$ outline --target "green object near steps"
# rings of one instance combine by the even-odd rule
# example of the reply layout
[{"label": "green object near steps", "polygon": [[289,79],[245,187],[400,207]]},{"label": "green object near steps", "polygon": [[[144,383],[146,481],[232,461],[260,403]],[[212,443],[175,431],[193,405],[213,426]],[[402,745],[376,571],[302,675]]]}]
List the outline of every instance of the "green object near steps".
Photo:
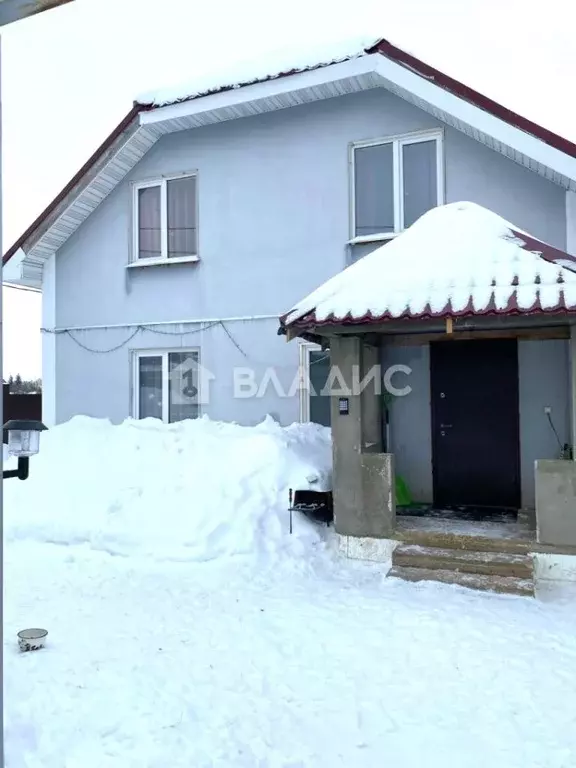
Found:
[{"label": "green object near steps", "polygon": [[[396,474],[395,481],[395,499],[397,507],[407,506],[411,506],[413,502],[410,492],[406,483],[400,475]],[[394,401],[394,396],[387,392],[381,394],[383,410],[388,414],[389,414],[392,405]],[[386,420],[388,424],[388,415]]]},{"label": "green object near steps", "polygon": [[396,475],[395,486],[396,506],[408,506],[412,504],[412,499],[408,488],[406,483],[400,475]]}]

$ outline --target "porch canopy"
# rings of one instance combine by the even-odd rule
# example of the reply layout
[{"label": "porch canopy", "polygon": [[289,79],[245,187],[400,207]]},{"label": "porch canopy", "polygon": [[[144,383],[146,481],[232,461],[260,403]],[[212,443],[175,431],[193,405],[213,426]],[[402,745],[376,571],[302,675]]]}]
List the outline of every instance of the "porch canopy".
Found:
[{"label": "porch canopy", "polygon": [[576,258],[535,238],[486,208],[470,202],[457,202],[433,209],[424,215],[405,232],[330,279],[297,304],[281,318],[281,331],[295,336],[331,325],[364,325],[406,319],[454,318],[479,315],[486,316],[566,313],[576,311]]},{"label": "porch canopy", "polygon": [[[331,382],[321,392],[330,395],[334,458],[334,506],[337,532],[351,536],[388,537],[395,526],[395,465],[416,500],[442,510],[462,506],[527,513],[535,527],[535,460],[556,461],[576,440],[576,258],[536,238],[487,209],[471,202],[457,202],[433,209],[420,218],[411,228],[328,280],[281,317],[279,333],[330,344]],[[388,388],[386,376],[391,369],[404,371],[395,381],[411,384],[400,397]],[[393,395],[393,405],[380,394]],[[571,536],[576,544],[576,518]],[[380,376],[369,378],[376,366]]]}]

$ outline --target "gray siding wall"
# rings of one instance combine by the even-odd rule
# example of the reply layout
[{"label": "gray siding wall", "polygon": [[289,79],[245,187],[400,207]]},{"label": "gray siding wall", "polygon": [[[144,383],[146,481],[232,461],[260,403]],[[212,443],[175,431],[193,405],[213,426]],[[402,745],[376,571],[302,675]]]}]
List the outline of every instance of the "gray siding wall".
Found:
[{"label": "gray siding wall", "polygon": [[383,371],[394,365],[406,365],[412,370],[409,376],[399,372],[392,377],[392,384],[396,387],[402,387],[407,384],[412,388],[408,395],[393,398],[389,408],[389,429],[390,451],[395,454],[395,463],[396,471],[406,482],[415,501],[431,503],[433,499],[430,392],[430,357],[428,344],[421,346],[393,347],[382,346],[382,365]]},{"label": "gray siding wall", "polygon": [[[434,118],[381,89],[294,108],[164,136],[56,255],[56,326],[61,327],[277,315],[342,268],[348,261],[349,216],[348,143],[439,127]],[[490,207],[513,222],[557,246],[565,246],[564,194],[559,188],[448,127],[445,131],[446,201],[469,199]],[[94,355],[63,335],[57,339],[57,421],[79,413],[108,416],[116,422],[129,415],[129,349],[202,345],[202,359],[219,371],[228,371],[241,356],[220,327],[194,336],[171,337],[141,333],[115,353]],[[131,183],[164,173],[198,171],[200,263],[127,269],[131,239]],[[226,327],[241,338],[245,352],[287,371],[297,367],[298,349],[275,336],[276,321],[258,320],[243,323],[229,322]],[[230,403],[226,383],[219,385],[205,412],[216,417],[250,422],[272,411],[285,422],[298,418],[297,397],[281,402],[272,395],[252,403]],[[82,344],[105,350],[128,339],[132,330],[81,332]]]},{"label": "gray siding wall", "polygon": [[[216,325],[200,330],[198,325],[189,325],[167,331],[164,326],[161,333],[142,331],[128,344],[108,354],[88,353],[77,342],[92,348],[111,349],[122,343],[127,335],[126,330],[118,329],[97,332],[74,332],[71,337],[63,334],[57,338],[58,371],[62,371],[62,361],[66,361],[66,368],[71,374],[58,379],[56,410],[58,423],[64,421],[79,413],[100,418],[108,418],[114,423],[119,423],[132,414],[134,380],[132,358],[134,350],[158,350],[199,348],[201,365],[205,373],[201,386],[201,412],[215,419],[250,424],[258,423],[267,413],[285,425],[299,419],[299,403],[297,394],[285,398],[282,393],[289,393],[298,372],[298,343],[287,344],[285,338],[277,335],[278,320],[272,319],[256,323],[240,322],[226,326],[234,341],[229,338],[223,327]],[[234,367],[243,386],[235,388],[241,396],[235,398]],[[274,369],[278,383],[265,378],[266,369]],[[246,397],[251,381],[255,382],[257,391],[254,396]],[[248,371],[254,371],[254,379],[249,379]]]},{"label": "gray siding wall", "polygon": [[563,189],[541,178],[528,169],[513,162],[452,128],[446,130],[445,150],[446,158],[446,192],[447,202],[470,200],[493,210],[507,220],[546,242],[562,249],[566,249],[566,227],[565,194]]},{"label": "gray siding wall", "polygon": [[569,345],[567,340],[550,340],[546,341],[521,341],[518,346],[519,378],[520,432],[522,499],[523,506],[534,509],[535,502],[534,462],[538,459],[558,459],[560,447],[544,411],[545,406],[550,406],[552,410],[551,417],[562,444],[570,442],[569,373]]},{"label": "gray siding wall", "polygon": [[[519,341],[518,347],[521,481],[522,506],[534,508],[534,462],[538,459],[557,459],[560,447],[544,411],[545,406],[551,406],[551,416],[562,444],[570,442],[568,341],[563,340]],[[406,481],[414,499],[423,502],[433,501],[430,399],[429,346],[419,347],[383,347],[382,359],[384,368],[397,364],[407,365],[413,370],[409,377],[398,373],[398,380],[409,382],[412,390],[408,395],[394,399],[390,411],[390,429],[391,451],[395,454],[397,471]]]}]

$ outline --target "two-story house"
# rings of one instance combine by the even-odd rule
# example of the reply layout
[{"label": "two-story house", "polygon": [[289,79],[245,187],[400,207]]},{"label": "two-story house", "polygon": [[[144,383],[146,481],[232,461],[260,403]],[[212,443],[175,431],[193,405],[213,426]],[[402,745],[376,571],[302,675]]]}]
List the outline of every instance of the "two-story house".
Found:
[{"label": "two-story house", "polygon": [[[44,421],[53,425],[78,414],[121,420],[151,416],[171,421],[207,414],[213,418],[252,424],[270,413],[284,424],[303,418],[329,422],[328,401],[299,386],[299,377],[321,384],[328,372],[327,355],[311,343],[289,344],[277,334],[278,317],[301,297],[379,245],[395,237],[433,206],[464,199],[478,203],[561,250],[574,249],[576,238],[576,146],[495,103],[382,39],[364,47],[337,47],[273,70],[268,65],[241,80],[212,81],[170,90],[141,99],[57,197],[4,256],[4,279],[42,289]],[[551,339],[545,354],[566,367],[565,344]],[[549,454],[551,436],[543,432],[537,455]],[[567,418],[564,411],[558,429],[565,435]]]}]

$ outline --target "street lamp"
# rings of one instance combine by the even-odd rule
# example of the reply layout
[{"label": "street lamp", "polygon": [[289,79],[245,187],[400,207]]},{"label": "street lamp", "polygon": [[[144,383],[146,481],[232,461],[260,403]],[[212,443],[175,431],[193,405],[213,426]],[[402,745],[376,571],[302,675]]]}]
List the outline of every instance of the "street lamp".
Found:
[{"label": "street lamp", "polygon": [[18,461],[18,465],[16,470],[11,470],[3,471],[2,475],[3,479],[17,477],[21,480],[27,480],[29,473],[29,457],[39,452],[40,432],[44,431],[48,428],[40,421],[23,419],[25,420],[11,420],[4,424],[3,429],[8,432],[8,449],[9,455],[17,457]]}]

